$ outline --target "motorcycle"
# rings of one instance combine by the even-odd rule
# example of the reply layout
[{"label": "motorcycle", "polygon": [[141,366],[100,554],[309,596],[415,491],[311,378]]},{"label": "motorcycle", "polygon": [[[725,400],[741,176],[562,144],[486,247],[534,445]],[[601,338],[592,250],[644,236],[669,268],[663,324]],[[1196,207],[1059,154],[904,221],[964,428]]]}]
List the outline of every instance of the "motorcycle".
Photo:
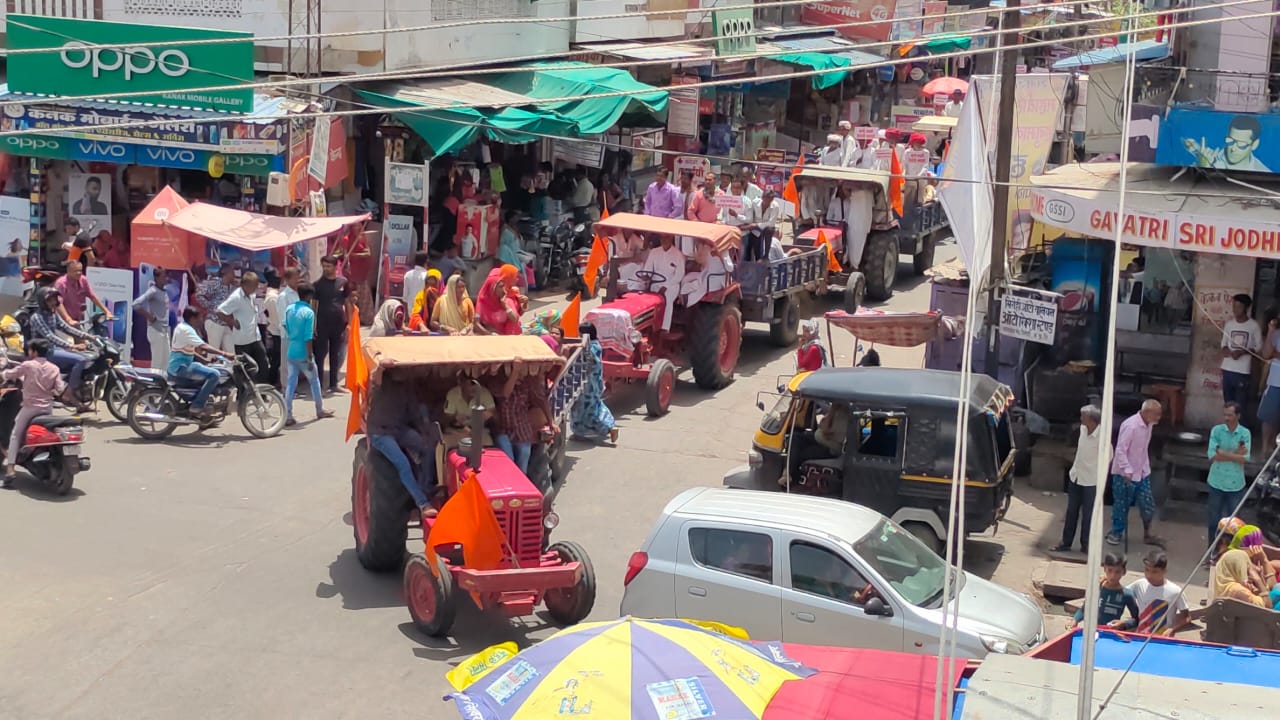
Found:
[{"label": "motorcycle", "polygon": [[575,225],[569,217],[557,225],[544,227],[539,236],[536,270],[539,287],[545,287],[558,282],[571,280],[573,270],[570,255],[572,251],[575,237],[584,231],[586,226],[582,224]]},{"label": "motorcycle", "polygon": [[[83,373],[81,386],[75,395],[76,402],[96,407],[97,400],[104,401],[111,415],[121,422],[127,422],[125,402],[132,384],[132,377],[143,370],[120,364],[122,350],[121,345],[106,337],[105,316],[99,314],[80,323],[80,328],[95,337],[85,342],[89,347],[84,354],[93,354],[93,360]],[[17,312],[16,317],[6,316],[0,319],[0,337],[4,343],[4,349],[11,361],[21,362],[25,357],[25,338],[29,333],[30,307]]]},{"label": "motorcycle", "polygon": [[132,378],[133,388],[126,400],[128,425],[140,437],[150,440],[166,439],[180,425],[193,425],[203,430],[220,423],[234,410],[238,415],[242,425],[253,437],[264,438],[275,436],[283,430],[287,418],[283,393],[269,385],[255,383],[258,366],[251,357],[241,354],[233,360],[210,364],[221,376],[218,384],[208,399],[206,417],[192,414],[190,404],[199,390],[202,381],[175,378],[159,373],[137,374]]},{"label": "motorcycle", "polygon": [[[73,487],[75,474],[89,470],[91,466],[90,458],[81,455],[85,434],[80,418],[73,416],[45,415],[34,419],[27,430],[24,442],[14,462],[56,495],[66,495]],[[7,443],[22,402],[21,389],[5,389],[0,400],[0,437]]]}]

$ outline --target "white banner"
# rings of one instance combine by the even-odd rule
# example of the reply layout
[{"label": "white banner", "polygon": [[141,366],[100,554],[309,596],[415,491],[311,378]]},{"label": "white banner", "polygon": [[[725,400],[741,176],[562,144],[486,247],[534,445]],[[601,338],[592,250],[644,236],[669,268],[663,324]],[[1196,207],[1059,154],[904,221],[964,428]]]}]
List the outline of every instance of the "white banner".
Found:
[{"label": "white banner", "polygon": [[96,267],[86,268],[85,274],[91,286],[102,302],[115,317],[114,321],[106,324],[109,337],[123,346],[122,359],[128,363],[131,353],[131,326],[133,313],[130,304],[134,296],[134,270]]},{"label": "white banner", "polygon": [[[953,141],[943,171],[938,196],[947,214],[962,260],[972,279],[971,286],[980,286],[990,266],[991,240],[993,225],[993,198],[990,169],[987,160],[987,151],[979,115],[979,102],[972,100],[963,104],[958,124],[953,135]],[[973,88],[970,92],[980,92],[980,88]]]},{"label": "white banner", "polygon": [[1055,301],[1007,294],[1001,300],[1000,333],[1005,336],[1048,345],[1052,345],[1055,341],[1058,305]]},{"label": "white banner", "polygon": [[323,116],[316,119],[313,130],[311,149],[308,164],[308,174],[319,182],[323,188],[325,184],[330,140],[331,121],[329,117]]}]

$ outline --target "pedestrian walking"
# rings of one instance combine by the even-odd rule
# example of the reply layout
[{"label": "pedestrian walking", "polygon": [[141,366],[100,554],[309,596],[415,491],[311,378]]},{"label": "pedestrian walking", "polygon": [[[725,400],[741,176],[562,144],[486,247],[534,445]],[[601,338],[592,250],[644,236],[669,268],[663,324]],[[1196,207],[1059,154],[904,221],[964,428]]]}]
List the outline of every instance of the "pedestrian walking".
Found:
[{"label": "pedestrian walking", "polygon": [[280,298],[282,282],[281,278],[274,268],[269,267],[263,272],[267,288],[262,298],[259,327],[267,354],[269,367],[268,374],[268,381],[273,387],[282,388],[281,377],[282,360],[283,354],[282,350],[281,323],[283,310],[288,306],[280,305]]},{"label": "pedestrian walking", "polygon": [[347,279],[337,275],[337,259],[333,256],[325,256],[321,259],[322,277],[313,284],[316,307],[316,323],[313,351],[319,374],[324,377],[328,359],[327,390],[332,393],[339,392],[338,375],[345,357],[346,346],[345,333],[350,314],[355,304],[355,298]]},{"label": "pedestrian walking", "polygon": [[[284,270],[282,277],[282,284],[277,302],[280,320],[283,324],[284,313],[298,300],[298,294],[297,289],[301,283],[300,270],[296,267],[291,267]],[[282,387],[287,384],[290,367],[287,361],[288,344],[287,339],[283,332],[283,325],[281,325],[282,341],[279,347],[279,363]]]},{"label": "pedestrian walking", "polygon": [[297,287],[297,300],[284,311],[283,329],[287,344],[287,357],[288,367],[285,395],[287,426],[296,424],[292,410],[299,374],[307,377],[316,411],[317,419],[332,417],[334,412],[324,409],[320,385],[320,376],[312,346],[315,334],[316,316],[310,305],[315,293],[311,286],[304,284]]},{"label": "pedestrian walking", "polygon": [[1165,541],[1152,533],[1155,511],[1155,504],[1150,481],[1151,468],[1149,456],[1149,447],[1153,426],[1159,422],[1162,414],[1162,407],[1156,399],[1147,399],[1142,405],[1140,411],[1125,420],[1120,429],[1114,457],[1111,467],[1111,483],[1113,495],[1113,507],[1112,528],[1106,538],[1107,544],[1118,545],[1127,531],[1128,512],[1136,503],[1144,526],[1144,543],[1163,547]]},{"label": "pedestrian walking", "polygon": [[[1080,426],[1077,447],[1073,463],[1068,472],[1069,479],[1067,491],[1068,502],[1061,543],[1051,550],[1055,552],[1069,552],[1074,544],[1078,524],[1081,528],[1080,543],[1081,551],[1087,553],[1091,529],[1092,514],[1096,496],[1098,477],[1098,451],[1102,441],[1100,429],[1101,412],[1095,405],[1086,405],[1080,409]],[[1110,455],[1110,443],[1106,448]]]},{"label": "pedestrian walking", "polygon": [[1207,530],[1207,541],[1210,547],[1214,544],[1220,520],[1232,516],[1246,493],[1246,482],[1244,468],[1251,455],[1251,431],[1240,423],[1241,406],[1234,402],[1226,402],[1223,412],[1224,422],[1211,428],[1208,444],[1208,457],[1212,462],[1208,473]]},{"label": "pedestrian walking", "polygon": [[151,353],[151,367],[163,372],[167,370],[170,353],[170,326],[169,322],[170,300],[166,287],[167,275],[165,268],[155,267],[152,272],[153,280],[146,291],[131,302],[131,309],[147,318],[146,334]]}]

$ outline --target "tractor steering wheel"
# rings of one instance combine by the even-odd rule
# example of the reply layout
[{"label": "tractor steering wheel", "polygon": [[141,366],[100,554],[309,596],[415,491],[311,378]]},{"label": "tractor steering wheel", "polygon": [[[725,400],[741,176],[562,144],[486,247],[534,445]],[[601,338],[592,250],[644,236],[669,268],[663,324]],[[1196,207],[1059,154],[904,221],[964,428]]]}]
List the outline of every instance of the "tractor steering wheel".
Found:
[{"label": "tractor steering wheel", "polygon": [[660,284],[666,282],[667,278],[663,275],[655,271],[647,270],[638,270],[633,274],[637,279],[646,283],[646,289],[656,283]]}]

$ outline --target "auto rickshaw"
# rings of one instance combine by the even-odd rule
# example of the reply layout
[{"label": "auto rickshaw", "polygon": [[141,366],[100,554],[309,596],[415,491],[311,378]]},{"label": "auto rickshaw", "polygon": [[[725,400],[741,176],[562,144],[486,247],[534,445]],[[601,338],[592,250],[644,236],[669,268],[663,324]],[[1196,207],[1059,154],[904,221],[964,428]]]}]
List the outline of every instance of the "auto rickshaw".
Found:
[{"label": "auto rickshaw", "polygon": [[[891,518],[941,555],[946,537],[960,379],[960,373],[919,369],[856,367],[827,368],[795,375],[784,387],[774,406],[766,412],[749,451],[749,464],[726,473],[724,485],[737,488],[794,492],[838,498],[869,507]],[[1013,487],[1014,446],[1009,411],[1013,404],[1013,391],[986,375],[974,375],[966,403],[970,416],[966,480],[965,532],[979,533],[998,524],[1010,505]]]}]

